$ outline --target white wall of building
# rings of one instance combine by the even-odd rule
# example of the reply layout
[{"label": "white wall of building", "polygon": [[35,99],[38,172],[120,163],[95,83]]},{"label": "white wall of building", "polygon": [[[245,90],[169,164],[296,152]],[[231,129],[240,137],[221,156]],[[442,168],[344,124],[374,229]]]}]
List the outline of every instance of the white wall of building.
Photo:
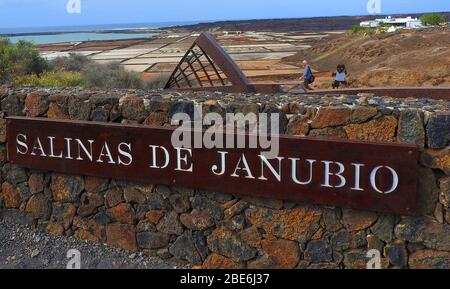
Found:
[{"label": "white wall of building", "polygon": [[360,23],[361,28],[362,27],[369,27],[374,28],[378,27],[383,24],[391,25],[396,27],[415,28],[419,28],[424,26],[422,24],[420,20],[421,19],[409,17],[403,18],[398,18],[388,17],[386,18],[379,18],[374,20],[364,21]]}]

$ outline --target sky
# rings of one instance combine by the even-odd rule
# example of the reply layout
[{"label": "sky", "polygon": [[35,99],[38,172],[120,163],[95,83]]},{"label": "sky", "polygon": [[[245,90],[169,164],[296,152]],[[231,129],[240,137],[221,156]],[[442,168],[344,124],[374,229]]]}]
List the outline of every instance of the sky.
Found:
[{"label": "sky", "polygon": [[[450,0],[311,0],[167,0],[163,1],[159,0],[0,0],[0,28],[35,27],[86,25],[165,22],[184,21],[201,21],[251,19],[278,18],[293,18],[323,16],[354,15],[368,15],[367,5],[369,1],[380,1],[381,14],[434,12],[450,11]],[[68,1],[76,5],[71,5],[70,14],[67,9]],[[73,13],[78,11],[76,1],[80,2],[80,13]]]}]

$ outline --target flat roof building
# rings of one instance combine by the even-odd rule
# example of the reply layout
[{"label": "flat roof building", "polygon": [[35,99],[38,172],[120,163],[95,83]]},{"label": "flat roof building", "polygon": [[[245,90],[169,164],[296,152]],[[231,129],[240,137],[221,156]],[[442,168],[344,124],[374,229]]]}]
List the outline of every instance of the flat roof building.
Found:
[{"label": "flat roof building", "polygon": [[369,27],[374,28],[382,26],[388,26],[396,28],[418,28],[423,27],[423,26],[420,19],[416,18],[409,17],[403,18],[397,18],[389,16],[385,18],[379,18],[374,20],[364,21],[360,23],[361,28],[362,27]]}]

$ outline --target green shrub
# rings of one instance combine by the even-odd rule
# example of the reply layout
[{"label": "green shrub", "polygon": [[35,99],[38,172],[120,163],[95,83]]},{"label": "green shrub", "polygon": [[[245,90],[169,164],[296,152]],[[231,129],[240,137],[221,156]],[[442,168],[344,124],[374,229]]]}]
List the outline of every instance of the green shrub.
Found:
[{"label": "green shrub", "polygon": [[431,13],[429,14],[425,14],[420,17],[420,19],[423,25],[429,25],[434,26],[444,24],[446,23],[446,21],[443,15],[435,13]]},{"label": "green shrub", "polygon": [[358,25],[356,25],[352,27],[349,32],[351,34],[355,34],[360,32],[368,28],[360,26]]},{"label": "green shrub", "polygon": [[370,35],[374,34],[374,29],[370,27],[365,27],[357,25],[356,25],[352,27],[348,33],[348,34],[352,35],[353,34],[359,34]]},{"label": "green shrub", "polygon": [[141,79],[139,73],[125,70],[119,63],[115,63],[99,64],[85,56],[73,53],[66,57],[59,57],[51,61],[52,69],[56,71],[79,72],[80,76],[84,79],[84,85],[88,87],[111,88],[142,88],[145,86],[143,81]]},{"label": "green shrub", "polygon": [[14,82],[15,85],[22,86],[29,86],[52,87],[64,87],[85,86],[85,80],[81,73],[77,72],[51,71],[47,71],[40,75],[33,74],[25,76],[17,77]]},{"label": "green shrub", "polygon": [[15,85],[23,85],[49,87],[66,87],[79,86],[105,88],[131,88],[136,89],[154,85],[151,83],[144,83],[141,79],[139,73],[127,71],[118,63],[99,64],[83,56],[73,54],[68,57],[60,57],[50,62],[51,71],[47,71],[41,74],[32,74],[16,77],[14,81]]},{"label": "green shrub", "polygon": [[125,70],[120,64],[115,62],[106,64],[100,64],[91,62],[82,71],[82,75],[84,76],[86,81],[86,85],[90,87],[111,88],[143,88],[143,82],[140,77],[140,73]]},{"label": "green shrub", "polygon": [[38,50],[34,47],[32,43],[24,41],[20,41],[16,44],[12,44],[9,40],[0,37],[0,83],[11,82],[16,78],[32,74],[36,74],[38,75],[44,72],[48,68],[48,64],[39,54]]},{"label": "green shrub", "polygon": [[17,85],[23,85],[49,87],[80,86],[106,88],[130,88],[134,89],[145,88],[159,88],[163,87],[168,77],[162,74],[154,79],[147,81],[142,81],[140,73],[125,70],[125,68],[118,63],[99,64],[85,56],[73,53],[66,57],[59,57],[51,61],[47,61],[40,56],[38,50],[34,47],[32,43],[21,41],[16,44],[12,44],[9,40],[0,38],[0,83],[11,82]]},{"label": "green shrub", "polygon": [[64,71],[77,72],[81,72],[91,61],[89,58],[83,55],[74,53],[70,53],[68,57],[58,57],[50,62],[52,69]]}]

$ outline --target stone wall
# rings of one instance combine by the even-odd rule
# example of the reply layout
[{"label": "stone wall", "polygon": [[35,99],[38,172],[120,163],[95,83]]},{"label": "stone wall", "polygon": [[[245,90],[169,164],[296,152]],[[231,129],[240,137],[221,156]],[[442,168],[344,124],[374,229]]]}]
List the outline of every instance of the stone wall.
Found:
[{"label": "stone wall", "polygon": [[[407,99],[401,100],[368,95],[350,96],[234,95],[215,93],[183,93],[132,91],[106,91],[67,89],[1,88],[0,149],[1,181],[0,205],[2,218],[31,225],[50,234],[79,237],[83,239],[106,243],[132,251],[140,251],[163,258],[177,258],[201,268],[365,268],[367,249],[380,249],[383,268],[450,268],[450,157],[449,152],[450,130],[449,101]],[[5,116],[23,116],[124,123],[168,126],[171,116],[177,112],[193,113],[193,102],[204,104],[204,110],[220,112],[280,112],[282,128],[287,134],[353,139],[368,141],[410,143],[420,146],[419,211],[416,217],[390,215],[340,208],[300,204],[280,200],[262,199],[212,192],[147,184],[139,184],[120,181],[29,170],[10,165],[6,159]]]}]

